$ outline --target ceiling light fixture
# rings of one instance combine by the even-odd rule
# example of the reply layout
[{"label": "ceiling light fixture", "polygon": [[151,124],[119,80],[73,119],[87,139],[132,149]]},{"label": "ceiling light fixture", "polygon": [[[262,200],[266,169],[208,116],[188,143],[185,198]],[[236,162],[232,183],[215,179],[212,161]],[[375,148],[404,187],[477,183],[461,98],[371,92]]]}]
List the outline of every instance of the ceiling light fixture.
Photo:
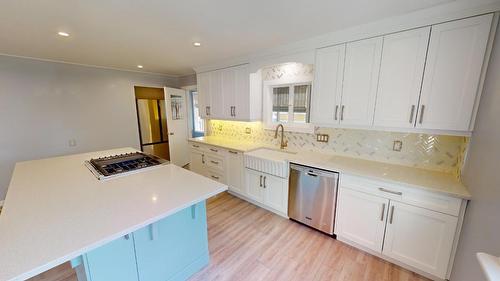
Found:
[{"label": "ceiling light fixture", "polygon": [[201,43],[199,42],[195,42],[194,41],[193,46],[198,47],[202,46],[201,45]]},{"label": "ceiling light fixture", "polygon": [[69,37],[69,33],[61,31],[57,33],[59,34],[58,35],[65,37]]},{"label": "ceiling light fixture", "polygon": [[142,69],[143,67],[143,65],[137,65],[137,69],[138,68]]}]

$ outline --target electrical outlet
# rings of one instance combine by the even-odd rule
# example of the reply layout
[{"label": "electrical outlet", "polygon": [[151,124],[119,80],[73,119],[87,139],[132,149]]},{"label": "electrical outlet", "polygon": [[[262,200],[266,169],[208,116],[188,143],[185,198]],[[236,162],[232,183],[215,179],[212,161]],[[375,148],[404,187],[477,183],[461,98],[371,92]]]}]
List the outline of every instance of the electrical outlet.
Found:
[{"label": "electrical outlet", "polygon": [[402,149],[402,145],[403,145],[401,140],[395,140],[393,143],[393,151],[395,151],[400,152]]},{"label": "electrical outlet", "polygon": [[247,134],[251,134],[251,128],[250,127],[246,127],[245,129],[245,133]]},{"label": "electrical outlet", "polygon": [[317,136],[317,142],[323,142],[327,143],[329,139],[329,135],[327,134],[319,134],[315,135]]}]

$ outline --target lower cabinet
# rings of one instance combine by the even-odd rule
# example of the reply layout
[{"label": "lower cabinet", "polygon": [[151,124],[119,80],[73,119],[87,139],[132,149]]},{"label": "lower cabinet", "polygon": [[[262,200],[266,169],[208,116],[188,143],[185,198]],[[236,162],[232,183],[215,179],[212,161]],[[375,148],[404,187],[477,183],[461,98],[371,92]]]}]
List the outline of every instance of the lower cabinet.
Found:
[{"label": "lower cabinet", "polygon": [[82,257],[86,275],[88,281],[122,280],[127,281],[146,281],[185,280],[208,264],[209,259],[205,201],[182,210],[168,217],[123,237],[85,254]]},{"label": "lower cabinet", "polygon": [[288,205],[288,181],[287,179],[246,168],[245,167],[246,191],[246,196],[252,200],[276,211],[286,216]]},{"label": "lower cabinet", "polygon": [[243,152],[228,150],[228,153],[226,159],[227,166],[226,175],[227,184],[230,191],[235,192],[240,194],[244,194],[243,169],[244,165],[243,160]]},{"label": "lower cabinet", "polygon": [[191,149],[190,152],[190,170],[198,174],[203,175],[204,171],[204,164],[205,164],[203,152],[195,149]]},{"label": "lower cabinet", "polygon": [[405,198],[401,195],[390,194],[387,198],[340,186],[337,205],[336,228],[337,237],[341,240],[346,240],[378,253],[383,257],[392,259],[427,273],[440,279],[446,279],[458,223],[458,217],[398,201]]},{"label": "lower cabinet", "polygon": [[386,222],[386,215],[389,203],[388,199],[383,198],[345,188],[341,188],[338,193],[337,214],[337,221],[336,226],[337,230],[337,234],[374,251],[381,252],[384,239],[384,233]]},{"label": "lower cabinet", "polygon": [[453,245],[453,238],[455,234],[458,218],[456,217],[394,201],[391,201],[385,237],[384,247],[382,253],[387,256],[430,273],[437,276],[445,276]]}]

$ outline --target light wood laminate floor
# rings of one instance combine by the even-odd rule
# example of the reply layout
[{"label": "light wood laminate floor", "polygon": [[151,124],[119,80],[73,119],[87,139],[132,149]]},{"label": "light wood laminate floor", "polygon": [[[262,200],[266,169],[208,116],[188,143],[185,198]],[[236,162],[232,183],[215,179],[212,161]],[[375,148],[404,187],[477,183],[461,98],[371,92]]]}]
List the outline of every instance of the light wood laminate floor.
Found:
[{"label": "light wood laminate floor", "polygon": [[[209,200],[207,205],[210,264],[191,278],[191,281],[210,280],[322,280],[376,281],[424,281],[428,279],[354,248],[307,227],[281,217],[255,206],[229,194],[225,193]],[[64,264],[32,279],[31,281],[76,281],[75,274],[68,264]]]}]

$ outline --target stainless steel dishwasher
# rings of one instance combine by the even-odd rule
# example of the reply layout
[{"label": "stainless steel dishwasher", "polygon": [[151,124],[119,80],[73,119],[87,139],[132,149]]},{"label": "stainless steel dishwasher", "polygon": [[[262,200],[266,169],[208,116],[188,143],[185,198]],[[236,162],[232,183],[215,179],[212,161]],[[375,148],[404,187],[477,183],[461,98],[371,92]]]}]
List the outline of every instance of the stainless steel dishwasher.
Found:
[{"label": "stainless steel dishwasher", "polygon": [[290,164],[289,193],[288,216],[292,219],[317,229],[328,234],[332,235],[334,230],[334,220],[336,204],[337,190],[339,175],[338,173],[296,164]]}]

